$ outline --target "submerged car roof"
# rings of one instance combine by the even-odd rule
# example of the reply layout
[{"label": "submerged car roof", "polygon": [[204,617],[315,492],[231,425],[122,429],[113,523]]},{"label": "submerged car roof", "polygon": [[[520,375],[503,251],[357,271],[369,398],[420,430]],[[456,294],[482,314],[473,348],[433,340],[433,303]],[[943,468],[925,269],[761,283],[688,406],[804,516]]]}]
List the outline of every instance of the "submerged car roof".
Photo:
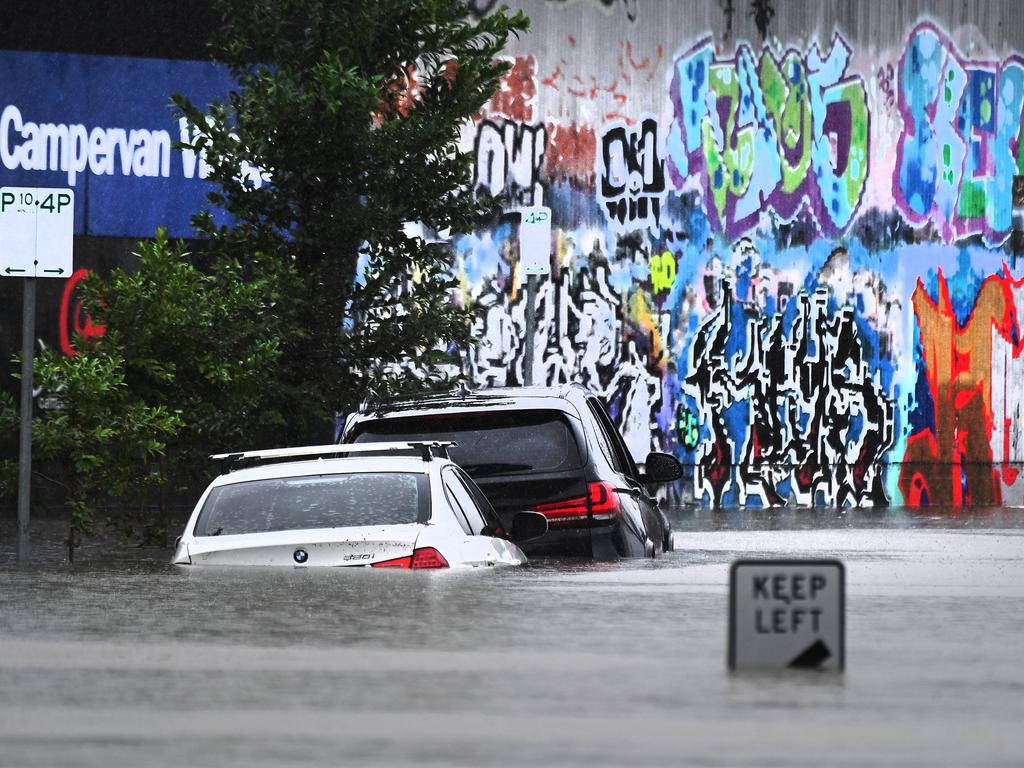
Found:
[{"label": "submerged car roof", "polygon": [[576,416],[578,406],[589,393],[582,385],[571,384],[557,387],[506,387],[464,391],[397,399],[364,405],[352,417],[345,430],[357,422],[379,418],[412,416],[442,411],[456,413],[484,410],[525,409],[555,409]]},{"label": "submerged car roof", "polygon": [[439,467],[453,463],[449,460],[437,457],[429,462],[415,456],[394,456],[383,455],[334,458],[321,458],[265,464],[239,469],[220,475],[210,485],[222,485],[255,480],[310,476],[324,474],[344,474],[364,472],[396,472],[427,473],[434,467]]}]

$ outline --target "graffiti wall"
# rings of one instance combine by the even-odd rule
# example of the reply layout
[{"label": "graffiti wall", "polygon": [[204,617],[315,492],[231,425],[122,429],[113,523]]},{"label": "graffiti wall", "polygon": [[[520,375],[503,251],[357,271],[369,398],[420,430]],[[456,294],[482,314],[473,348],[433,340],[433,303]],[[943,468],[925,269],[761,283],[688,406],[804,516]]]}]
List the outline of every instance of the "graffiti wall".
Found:
[{"label": "graffiti wall", "polygon": [[[987,22],[953,27],[942,18],[889,16],[883,3],[856,16],[853,30],[820,9],[803,22],[781,11],[763,31],[738,7],[735,18],[721,18],[723,4],[534,1],[524,4],[536,30],[519,41],[501,89],[463,138],[476,151],[475,191],[505,194],[507,214],[456,243],[461,299],[476,308],[478,345],[465,364],[478,386],[522,384],[528,364],[535,383],[581,382],[604,397],[638,462],[654,449],[672,451],[688,467],[685,499],[711,506],[962,506],[1024,503],[1024,259],[1015,255],[1013,178],[1023,172],[1024,26],[1003,2],[986,9],[1019,33],[1016,41]],[[525,360],[526,294],[518,265],[516,207],[546,204],[552,211],[551,275],[542,279],[536,304],[535,357]],[[884,40],[862,31],[885,27]]]}]

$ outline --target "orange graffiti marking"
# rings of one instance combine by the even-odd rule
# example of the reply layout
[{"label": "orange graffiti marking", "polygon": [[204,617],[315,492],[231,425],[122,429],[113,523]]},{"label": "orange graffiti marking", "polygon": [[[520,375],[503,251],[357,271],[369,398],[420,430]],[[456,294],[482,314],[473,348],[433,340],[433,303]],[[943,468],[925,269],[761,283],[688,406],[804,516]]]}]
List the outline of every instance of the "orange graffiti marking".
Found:
[{"label": "orange graffiti marking", "polygon": [[[632,41],[626,40],[618,43],[618,52],[614,60],[618,65],[607,68],[606,73],[612,75],[608,84],[603,84],[593,75],[588,72],[578,71],[574,73],[565,70],[573,68],[565,58],[560,59],[553,70],[540,80],[541,85],[556,91],[563,91],[576,98],[594,101],[606,96],[621,105],[625,105],[629,99],[629,91],[633,86],[635,76],[645,82],[653,82],[660,72],[660,66],[664,57],[664,48],[660,45],[656,46],[654,61],[650,55],[635,54]],[[624,117],[617,108],[602,115],[605,121]],[[568,36],[569,47],[574,48],[577,42],[574,37]],[[574,117],[562,110],[562,117]]]},{"label": "orange graffiti marking", "polygon": [[515,58],[512,66],[501,79],[498,89],[487,106],[486,113],[491,116],[498,115],[522,122],[533,122],[533,106],[536,96],[535,61],[533,56]]},{"label": "orange graffiti marking", "polygon": [[587,189],[594,189],[595,179],[596,135],[594,129],[588,126],[570,125],[560,125],[548,122],[548,146],[545,157],[545,171],[549,180],[567,179]]},{"label": "orange graffiti marking", "polygon": [[558,65],[554,71],[552,72],[550,76],[542,80],[543,85],[554,89],[559,90],[557,82],[562,76],[561,65]]},{"label": "orange graffiti marking", "polygon": [[1021,344],[1014,341],[1017,319],[1012,290],[1014,284],[1004,266],[1004,275],[992,275],[982,282],[971,317],[960,327],[956,319],[946,281],[940,269],[938,280],[938,301],[932,301],[920,279],[912,299],[919,327],[924,367],[934,407],[934,432],[929,428],[909,437],[899,482],[907,504],[918,507],[926,500],[932,505],[988,505],[1001,503],[1001,488],[998,473],[994,470],[991,439],[995,424],[992,403],[993,330],[1014,348],[1014,355],[1020,355]]}]

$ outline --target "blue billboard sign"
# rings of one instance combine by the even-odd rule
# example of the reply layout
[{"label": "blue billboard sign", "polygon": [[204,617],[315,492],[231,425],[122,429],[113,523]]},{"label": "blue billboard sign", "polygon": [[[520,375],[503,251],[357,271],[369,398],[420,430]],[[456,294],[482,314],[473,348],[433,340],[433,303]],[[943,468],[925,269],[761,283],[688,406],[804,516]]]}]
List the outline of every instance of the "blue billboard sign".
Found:
[{"label": "blue billboard sign", "polygon": [[203,208],[212,185],[205,179],[206,167],[201,156],[175,147],[176,142],[189,139],[189,126],[173,112],[171,94],[179,93],[204,106],[216,99],[226,99],[233,83],[227,70],[210,62],[134,58],[0,50],[0,186],[70,187],[75,190],[74,234],[85,235],[146,237],[162,225],[175,237],[194,236],[189,218]]}]

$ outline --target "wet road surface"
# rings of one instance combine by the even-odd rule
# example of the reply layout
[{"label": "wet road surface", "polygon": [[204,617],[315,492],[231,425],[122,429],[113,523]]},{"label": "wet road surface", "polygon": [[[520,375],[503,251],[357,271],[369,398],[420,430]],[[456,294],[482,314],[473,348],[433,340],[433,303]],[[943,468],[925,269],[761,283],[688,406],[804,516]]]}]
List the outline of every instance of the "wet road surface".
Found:
[{"label": "wet road surface", "polygon": [[[165,565],[169,551],[87,548],[73,569],[61,563],[57,528],[39,525],[34,569],[15,571],[11,522],[0,525],[0,766],[297,765],[863,766],[1021,766],[1024,756],[1024,513],[1006,510],[971,516],[788,512],[681,515],[675,522],[677,551],[656,560],[609,563],[539,562],[517,570],[401,573],[364,570],[193,570]],[[728,565],[739,556],[840,557],[847,566],[847,674],[730,675],[725,669]]]}]

